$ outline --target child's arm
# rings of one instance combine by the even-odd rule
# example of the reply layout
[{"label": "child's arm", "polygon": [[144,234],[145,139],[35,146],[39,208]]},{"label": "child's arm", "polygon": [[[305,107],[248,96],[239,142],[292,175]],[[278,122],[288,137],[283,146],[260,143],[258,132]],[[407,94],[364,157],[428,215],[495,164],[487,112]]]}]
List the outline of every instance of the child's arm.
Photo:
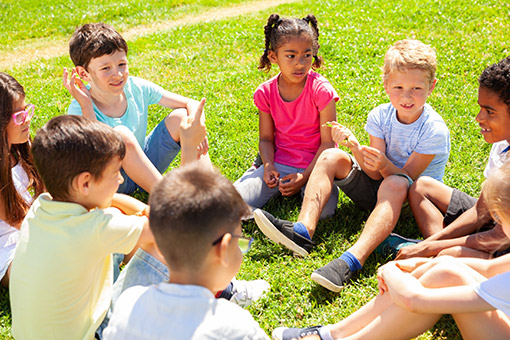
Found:
[{"label": "child's arm", "polygon": [[335,100],[331,100],[327,105],[320,113],[320,129],[321,143],[312,161],[302,173],[294,173],[283,177],[279,185],[279,189],[283,196],[291,196],[298,192],[307,182],[320,154],[326,149],[334,147],[335,145],[332,138],[332,134],[329,128],[326,124],[329,122],[336,122],[336,104]]},{"label": "child's arm", "polygon": [[[182,108],[186,108],[189,116],[195,119],[195,114],[199,105],[199,101],[194,100],[168,91],[164,90],[163,95],[158,104],[165,107],[172,109]],[[206,122],[205,121],[205,115],[201,115],[202,123]]]},{"label": "child's arm", "polygon": [[113,197],[111,206],[117,208],[127,215],[133,215],[137,214],[144,215],[148,217],[148,205],[138,200],[133,197],[123,194],[116,193]]},{"label": "child's arm", "polygon": [[187,119],[183,120],[180,127],[181,141],[181,166],[197,160],[197,146],[206,138],[206,128],[202,118],[205,104],[205,97],[199,103],[192,115],[188,116]]},{"label": "child's arm", "polygon": [[259,151],[264,168],[264,180],[270,189],[278,185],[280,175],[274,165],[274,122],[270,114],[259,110]]},{"label": "child's arm", "polygon": [[406,162],[403,168],[399,168],[389,161],[385,154],[385,143],[382,139],[370,135],[370,147],[363,147],[364,164],[367,169],[372,172],[378,172],[384,178],[397,173],[405,173],[414,180],[425,170],[435,157],[435,154],[422,154],[415,152],[412,153]]},{"label": "child's arm", "polygon": [[[495,308],[478,296],[471,286],[466,285],[436,288],[430,288],[424,287],[420,281],[410,273],[404,272],[398,268],[396,262],[389,262],[381,272],[382,279],[394,303],[407,310],[417,313],[427,313],[448,314],[474,312],[494,310]],[[438,285],[443,285],[443,282],[438,282]],[[428,274],[426,272],[422,277]]]},{"label": "child's arm", "polygon": [[92,99],[89,91],[86,87],[82,80],[77,77],[76,69],[72,69],[70,80],[68,72],[65,67],[63,70],[63,85],[69,92],[72,96],[79,104],[82,110],[82,115],[87,118],[94,120],[97,120],[93,109]]},{"label": "child's arm", "polygon": [[[161,99],[158,104],[171,109],[184,108],[187,110],[187,115],[195,119],[195,114],[199,105],[199,101],[176,94],[168,91],[164,90],[163,95]],[[206,137],[204,140],[197,146],[197,150],[199,155],[205,155],[208,151],[209,145]],[[201,114],[200,118],[201,122],[205,124],[205,114]]]}]

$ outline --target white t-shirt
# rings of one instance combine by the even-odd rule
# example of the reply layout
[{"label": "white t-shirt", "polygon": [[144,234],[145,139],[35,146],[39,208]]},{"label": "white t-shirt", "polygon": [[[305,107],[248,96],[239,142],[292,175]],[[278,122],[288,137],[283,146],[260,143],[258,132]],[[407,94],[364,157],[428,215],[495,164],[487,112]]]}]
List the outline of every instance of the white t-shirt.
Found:
[{"label": "white t-shirt", "polygon": [[386,145],[386,156],[393,164],[399,168],[403,168],[408,159],[413,152],[430,155],[436,155],[420,176],[429,176],[441,182],[443,177],[450,150],[450,140],[449,131],[444,121],[438,113],[436,113],[430,105],[425,104],[423,112],[415,122],[408,124],[404,124],[398,121],[397,116],[397,111],[391,103],[380,105],[372,110],[368,115],[365,130],[372,136],[383,139]]},{"label": "white t-shirt", "polygon": [[473,287],[476,293],[483,299],[495,308],[503,312],[508,316],[510,316],[510,291],[509,287],[510,283],[510,272],[506,272],[497,275],[486,280]]},{"label": "white t-shirt", "polygon": [[484,171],[484,176],[487,178],[492,170],[500,168],[509,157],[508,156],[509,153],[507,149],[510,146],[506,140],[502,140],[504,141],[497,142],[492,145],[488,162]]},{"label": "white t-shirt", "polygon": [[209,290],[201,286],[162,283],[148,287],[135,286],[128,289],[122,293],[114,307],[113,314],[108,326],[103,333],[104,340],[126,339],[198,340],[211,339],[248,340],[269,339],[249,312],[235,304],[224,299],[216,299]]},{"label": "white t-shirt", "polygon": [[[19,238],[19,230],[6,222],[0,219],[0,279],[2,279],[6,272],[14,256],[15,248]],[[11,173],[14,185],[20,195],[27,203],[31,203],[33,199],[28,190],[29,182],[28,176],[19,162],[18,164],[11,169]]]}]

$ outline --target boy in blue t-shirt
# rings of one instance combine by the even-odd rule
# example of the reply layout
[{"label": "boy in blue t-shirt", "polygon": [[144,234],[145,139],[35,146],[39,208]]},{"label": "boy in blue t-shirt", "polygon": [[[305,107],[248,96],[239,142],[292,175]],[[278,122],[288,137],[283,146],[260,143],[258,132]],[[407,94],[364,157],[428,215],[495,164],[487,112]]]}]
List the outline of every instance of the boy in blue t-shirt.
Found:
[{"label": "boy in blue t-shirt", "polygon": [[[121,135],[126,146],[126,156],[123,162],[124,182],[119,188],[119,192],[130,194],[140,188],[150,193],[154,184],[161,179],[164,172],[180,150],[180,135],[179,128],[183,118],[193,115],[198,105],[197,101],[169,92],[151,82],[135,77],[129,77],[127,55],[128,49],[126,41],[111,26],[101,23],[82,25],[76,29],[69,43],[70,56],[75,66],[70,76],[65,68],[63,75],[63,84],[74,98],[68,110],[69,114],[79,115],[103,122],[115,128]],[[146,137],[147,126],[148,106],[157,104],[174,110]],[[198,157],[202,157],[204,162],[210,165],[210,161],[207,153],[208,149],[207,138],[197,148]],[[86,87],[81,79],[89,82]]]},{"label": "boy in blue t-shirt", "polygon": [[352,155],[338,149],[326,150],[317,162],[306,189],[301,212],[296,223],[280,220],[261,210],[254,211],[255,221],[264,234],[276,242],[281,243],[298,254],[307,255],[314,244],[311,240],[322,210],[329,198],[334,184],[339,186],[342,191],[361,207],[372,210],[358,241],[340,257],[313,272],[311,279],[328,289],[337,292],[350,280],[355,272],[359,271],[368,257],[390,234],[397,222],[410,185],[421,175],[427,175],[441,181],[450,150],[449,131],[443,119],[425,102],[435,87],[436,56],[432,48],[416,40],[403,40],[396,43],[386,52],[383,73],[384,86],[391,103],[381,105],[370,111],[365,128],[370,137],[370,146],[362,146],[350,130],[335,122],[330,122],[333,141],[351,149]]}]

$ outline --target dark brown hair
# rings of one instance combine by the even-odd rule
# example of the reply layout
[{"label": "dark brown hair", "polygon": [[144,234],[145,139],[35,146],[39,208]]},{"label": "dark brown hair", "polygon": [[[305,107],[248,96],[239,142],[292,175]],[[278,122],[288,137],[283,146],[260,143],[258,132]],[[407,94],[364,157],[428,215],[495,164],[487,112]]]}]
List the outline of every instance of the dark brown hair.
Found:
[{"label": "dark brown hair", "polygon": [[128,51],[128,47],[126,42],[123,38],[112,26],[102,23],[92,23],[90,24],[84,24],[83,26],[76,28],[69,42],[69,54],[75,66],[81,66],[87,69],[91,59],[100,57],[104,55],[109,55],[114,53],[117,51],[124,51],[127,55]]},{"label": "dark brown hair", "polygon": [[27,142],[20,144],[13,144],[9,147],[6,128],[11,120],[14,109],[15,103],[25,97],[25,93],[23,87],[11,76],[5,73],[0,72],[0,133],[2,138],[0,148],[0,165],[1,201],[3,201],[6,214],[6,222],[10,224],[17,224],[23,219],[30,205],[30,202],[26,202],[17,191],[13,182],[11,170],[11,154],[19,162],[27,174],[29,179],[29,188],[32,188],[34,196],[37,197],[44,189],[39,175],[36,170],[30,151],[30,138]]},{"label": "dark brown hair", "polygon": [[316,17],[311,14],[302,19],[293,18],[293,19],[282,18],[277,14],[271,14],[264,29],[265,35],[265,49],[263,55],[261,56],[258,69],[269,71],[271,67],[271,63],[268,57],[268,52],[272,51],[276,53],[279,46],[290,41],[293,37],[307,36],[311,39],[313,46],[313,53],[314,61],[311,68],[315,69],[320,68],[322,61],[322,57],[318,56],[318,51],[320,47],[318,40],[319,34],[318,23]]},{"label": "dark brown hair", "polygon": [[35,136],[32,148],[35,164],[48,191],[54,199],[64,201],[69,200],[69,189],[74,178],[81,173],[89,171],[95,180],[100,179],[109,162],[116,157],[123,159],[125,155],[125,146],[120,135],[107,125],[103,123],[90,120],[81,116],[65,115],[53,118],[40,129]]},{"label": "dark brown hair", "polygon": [[510,56],[497,63],[489,66],[483,71],[479,78],[479,85],[497,94],[501,101],[507,106],[507,110],[510,115]]},{"label": "dark brown hair", "polygon": [[188,269],[199,269],[208,253],[213,247],[212,243],[226,232],[232,233],[239,224],[242,217],[247,216],[250,210],[230,181],[216,171],[204,169],[196,162],[187,166],[171,171],[156,185],[149,198],[150,212],[149,222],[157,244],[171,270]]}]

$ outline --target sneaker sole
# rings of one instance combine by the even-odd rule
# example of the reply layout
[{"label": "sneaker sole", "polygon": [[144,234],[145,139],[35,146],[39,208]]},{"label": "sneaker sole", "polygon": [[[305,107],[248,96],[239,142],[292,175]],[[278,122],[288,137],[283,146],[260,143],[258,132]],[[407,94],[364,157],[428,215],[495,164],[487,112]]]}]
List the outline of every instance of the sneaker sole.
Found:
[{"label": "sneaker sole", "polygon": [[308,256],[309,254],[307,251],[289,239],[275,227],[259,209],[253,210],[253,216],[257,225],[262,232],[270,239],[277,244],[281,244],[292,251],[297,255],[304,257]]},{"label": "sneaker sole", "polygon": [[339,286],[333,283],[321,275],[316,273],[312,273],[311,275],[311,279],[318,284],[327,289],[336,293],[336,292],[340,292],[343,288],[345,286]]}]

